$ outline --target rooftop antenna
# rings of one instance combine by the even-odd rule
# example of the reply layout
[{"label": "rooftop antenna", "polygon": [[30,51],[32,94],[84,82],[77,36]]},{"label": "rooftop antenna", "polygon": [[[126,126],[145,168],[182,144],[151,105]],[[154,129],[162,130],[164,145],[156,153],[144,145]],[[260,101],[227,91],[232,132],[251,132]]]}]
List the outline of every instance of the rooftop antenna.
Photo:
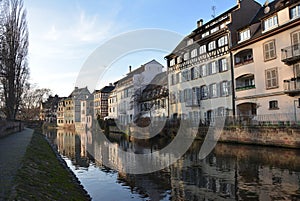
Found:
[{"label": "rooftop antenna", "polygon": [[216,6],[212,6],[212,9],[211,7],[213,14],[211,16],[212,18],[216,18],[215,17]]}]

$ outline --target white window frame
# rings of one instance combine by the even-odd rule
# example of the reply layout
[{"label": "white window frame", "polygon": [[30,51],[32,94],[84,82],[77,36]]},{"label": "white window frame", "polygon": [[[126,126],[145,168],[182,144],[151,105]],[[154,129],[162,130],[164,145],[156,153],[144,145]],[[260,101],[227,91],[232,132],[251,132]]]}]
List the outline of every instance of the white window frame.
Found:
[{"label": "white window frame", "polygon": [[199,55],[206,53],[206,45],[202,45],[201,47],[200,45],[199,51]]},{"label": "white window frame", "polygon": [[224,36],[218,39],[218,47],[220,47],[224,46],[228,44],[228,37],[226,36]]},{"label": "white window frame", "polygon": [[274,15],[264,20],[263,23],[264,27],[263,25],[263,30],[266,31],[270,30],[276,27],[278,27],[278,19],[277,15]]},{"label": "white window frame", "polygon": [[209,86],[209,93],[211,98],[217,97],[217,84],[215,83],[211,84]]},{"label": "white window frame", "polygon": [[228,61],[228,59],[227,58],[223,58],[219,60],[219,71],[222,72],[229,70],[228,69],[228,64],[229,66]]},{"label": "white window frame", "polygon": [[187,52],[183,55],[184,57],[184,61],[187,61],[190,57],[189,52]]},{"label": "white window frame", "polygon": [[229,94],[229,85],[228,81],[224,81],[222,82],[221,82],[220,86],[220,90],[221,94],[219,95],[224,96],[228,96]]},{"label": "white window frame", "polygon": [[212,42],[208,43],[208,51],[212,51],[212,50],[216,49],[216,41],[210,41]]},{"label": "white window frame", "polygon": [[290,11],[290,19],[295,19],[299,17],[300,17],[300,4],[298,5],[297,5],[291,8]]},{"label": "white window frame", "polygon": [[250,29],[248,28],[246,29],[245,29],[239,32],[239,42],[240,42],[250,39],[251,34],[250,33]]},{"label": "white window frame", "polygon": [[197,56],[197,49],[193,49],[191,52],[191,58],[193,58]]}]

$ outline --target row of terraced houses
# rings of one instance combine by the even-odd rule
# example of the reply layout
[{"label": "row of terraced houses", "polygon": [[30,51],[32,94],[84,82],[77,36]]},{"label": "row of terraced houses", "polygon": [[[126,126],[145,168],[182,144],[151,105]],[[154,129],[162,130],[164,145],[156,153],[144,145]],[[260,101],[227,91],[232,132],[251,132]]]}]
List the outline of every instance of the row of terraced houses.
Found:
[{"label": "row of terraced houses", "polygon": [[220,15],[205,23],[199,20],[195,29],[181,41],[173,51],[165,57],[167,62],[165,71],[163,66],[155,60],[150,61],[133,70],[129,66],[129,73],[123,78],[108,86],[90,93],[87,88],[80,89],[76,88],[69,97],[62,99],[59,103],[57,114],[57,125],[62,126],[80,124],[89,125],[93,118],[114,118],[121,124],[127,125],[142,117],[149,117],[159,119],[165,117],[187,119],[194,122],[213,122],[216,116],[229,116],[242,117],[257,121],[269,121],[296,122],[300,120],[300,2],[296,0],[275,0],[261,5],[253,0],[237,0],[236,5]]}]

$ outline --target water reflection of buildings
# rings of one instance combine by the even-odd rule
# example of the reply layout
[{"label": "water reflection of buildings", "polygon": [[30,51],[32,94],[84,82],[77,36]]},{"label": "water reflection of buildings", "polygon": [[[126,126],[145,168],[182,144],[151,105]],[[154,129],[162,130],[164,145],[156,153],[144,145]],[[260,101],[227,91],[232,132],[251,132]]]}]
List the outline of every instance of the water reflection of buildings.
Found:
[{"label": "water reflection of buildings", "polygon": [[90,132],[83,131],[77,132],[73,130],[57,130],[56,142],[58,150],[63,156],[65,156],[70,159],[75,166],[88,167],[90,162],[90,157],[88,156],[87,147],[87,143],[92,141]]},{"label": "water reflection of buildings", "polygon": [[[142,197],[152,200],[159,200],[164,199],[177,201],[178,200],[297,200],[300,196],[300,150],[277,149],[265,147],[243,146],[224,144],[218,144],[210,155],[203,160],[199,159],[200,142],[194,142],[188,152],[179,160],[171,166],[163,170],[148,174],[141,174],[135,175],[118,172],[117,182],[129,187],[133,193],[138,193]],[[102,170],[106,169],[103,164],[110,164],[110,166],[120,170],[124,169],[128,163],[134,165],[138,165],[140,161],[135,157],[124,157],[121,150],[140,154],[152,152],[154,144],[148,143],[141,143],[131,142],[120,135],[114,139],[110,138],[111,143],[107,143],[101,138],[99,133],[75,133],[63,131],[58,131],[56,141],[59,151],[72,160],[73,165],[87,168],[91,161]],[[161,148],[160,144],[155,144],[156,147]],[[166,161],[170,156],[164,156]],[[159,161],[150,161],[154,163]]]}]

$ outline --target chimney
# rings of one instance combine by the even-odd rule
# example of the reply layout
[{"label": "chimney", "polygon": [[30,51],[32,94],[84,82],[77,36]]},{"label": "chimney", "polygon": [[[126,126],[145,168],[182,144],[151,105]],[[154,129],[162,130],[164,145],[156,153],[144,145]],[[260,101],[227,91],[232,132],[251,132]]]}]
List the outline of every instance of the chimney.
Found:
[{"label": "chimney", "polygon": [[109,86],[113,86],[113,84],[111,83],[109,83]]},{"label": "chimney", "polygon": [[197,28],[201,27],[203,24],[203,19],[201,19],[197,21]]},{"label": "chimney", "polygon": [[239,5],[241,1],[242,0],[237,0],[237,4]]},{"label": "chimney", "polygon": [[129,74],[131,71],[132,67],[130,65],[129,68]]}]

